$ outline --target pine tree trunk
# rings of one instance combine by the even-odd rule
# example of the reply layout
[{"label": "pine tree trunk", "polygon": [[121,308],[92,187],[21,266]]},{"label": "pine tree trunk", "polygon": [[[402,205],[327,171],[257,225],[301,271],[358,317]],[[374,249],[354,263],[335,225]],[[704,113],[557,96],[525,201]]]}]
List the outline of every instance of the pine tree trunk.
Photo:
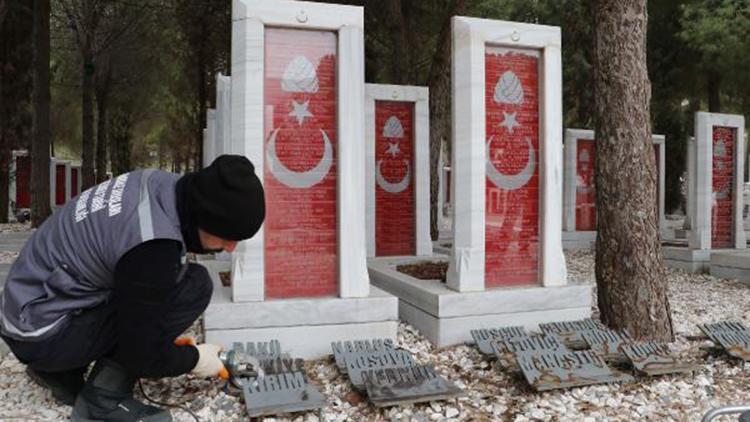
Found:
[{"label": "pine tree trunk", "polygon": [[717,113],[721,112],[720,89],[722,76],[715,70],[708,71],[707,79],[708,101],[709,112],[713,112]]},{"label": "pine tree trunk", "polygon": [[596,171],[598,231],[596,249],[596,272],[598,303],[602,321],[614,329],[626,329],[635,337],[671,341],[673,333],[667,290],[666,278],[658,233],[657,204],[655,200],[657,171],[651,138],[650,115],[650,83],[648,77],[646,60],[647,0],[597,0],[593,5],[595,28],[594,65],[595,125],[597,137]]},{"label": "pine tree trunk", "polygon": [[33,23],[33,106],[32,128],[33,138],[32,144],[31,205],[32,227],[38,227],[51,214],[50,199],[50,157],[49,153],[50,143],[50,56],[50,0],[34,0]]},{"label": "pine tree trunk", "polygon": [[[451,138],[451,41],[451,16],[462,14],[466,7],[466,0],[456,0],[449,9],[438,39],[435,55],[433,59],[428,85],[430,92],[429,98],[430,118],[430,234],[433,241],[437,240],[439,235],[438,216],[439,172],[439,161],[442,146],[444,142],[449,142]],[[450,183],[449,179],[444,183]]]},{"label": "pine tree trunk", "polygon": [[95,169],[96,175],[96,183],[101,183],[106,179],[107,167],[108,141],[108,115],[107,111],[108,91],[108,87],[102,87],[96,91],[97,121],[97,135]]},{"label": "pine tree trunk", "polygon": [[90,46],[86,47],[83,55],[82,76],[82,166],[81,170],[82,174],[82,189],[85,190],[95,184],[94,161],[95,157],[94,152],[95,145],[94,140],[94,107],[93,103],[94,93],[94,79],[93,58],[91,57]]},{"label": "pine tree trunk", "polygon": [[[11,149],[8,146],[2,139],[3,136],[2,129],[0,129],[0,223],[8,223],[8,218],[10,205],[10,201],[5,199],[9,197],[9,186],[10,178],[9,169],[10,159],[12,155]],[[0,20],[0,26],[2,23]]]}]

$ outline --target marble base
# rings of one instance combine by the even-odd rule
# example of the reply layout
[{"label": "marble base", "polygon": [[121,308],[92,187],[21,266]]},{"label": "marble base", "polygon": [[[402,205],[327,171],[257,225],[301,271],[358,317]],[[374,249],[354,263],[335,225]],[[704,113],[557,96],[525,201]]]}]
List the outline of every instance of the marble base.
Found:
[{"label": "marble base", "polygon": [[377,288],[371,288],[369,296],[362,298],[302,298],[249,302],[231,302],[231,288],[222,286],[218,274],[231,268],[229,262],[214,260],[201,262],[208,270],[215,285],[212,299],[205,313],[203,326],[206,342],[219,344],[228,349],[235,342],[279,340],[285,351],[296,357],[311,359],[323,357],[332,353],[330,344],[334,341],[379,338],[396,339],[398,324],[398,302],[397,298]]},{"label": "marble base", "polygon": [[[399,318],[417,328],[438,348],[471,341],[470,329],[489,328],[512,325],[521,325],[531,329],[537,329],[538,323],[580,319],[591,315],[592,297],[592,285],[573,284],[560,287],[547,287],[497,288],[485,291],[460,293],[449,289],[440,280],[419,280],[395,270],[397,265],[415,262],[426,259],[421,257],[391,257],[387,258],[373,258],[368,261],[368,268],[372,284],[398,297],[399,301]],[[432,256],[432,260],[447,261],[446,257]]]},{"label": "marble base", "polygon": [[433,253],[438,254],[449,256],[452,252],[452,245],[453,239],[448,237],[449,238],[442,238],[437,241],[433,241]]},{"label": "marble base", "polygon": [[562,231],[562,242],[564,250],[570,250],[595,249],[596,237],[596,231]]},{"label": "marble base", "polygon": [[692,273],[708,273],[710,266],[711,250],[703,250],[691,249],[686,247],[672,246],[663,246],[662,250],[665,262],[668,267],[678,269]]},{"label": "marble base", "polygon": [[720,250],[711,252],[710,263],[710,275],[720,278],[729,278],[736,279],[741,281],[750,282],[750,250]]}]

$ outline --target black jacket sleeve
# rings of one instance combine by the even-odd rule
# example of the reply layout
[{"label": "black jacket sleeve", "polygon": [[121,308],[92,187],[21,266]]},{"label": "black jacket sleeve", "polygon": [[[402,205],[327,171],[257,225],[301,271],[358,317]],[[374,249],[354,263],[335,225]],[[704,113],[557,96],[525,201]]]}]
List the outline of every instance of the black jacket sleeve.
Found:
[{"label": "black jacket sleeve", "polygon": [[117,312],[118,343],[114,358],[134,375],[141,377],[155,377],[176,376],[191,371],[198,361],[198,350],[192,346],[174,346],[174,335],[169,328],[168,313],[170,298],[174,293],[181,268],[181,244],[175,240],[157,239],[139,245],[127,252],[116,265],[115,274],[115,290],[114,299]]}]

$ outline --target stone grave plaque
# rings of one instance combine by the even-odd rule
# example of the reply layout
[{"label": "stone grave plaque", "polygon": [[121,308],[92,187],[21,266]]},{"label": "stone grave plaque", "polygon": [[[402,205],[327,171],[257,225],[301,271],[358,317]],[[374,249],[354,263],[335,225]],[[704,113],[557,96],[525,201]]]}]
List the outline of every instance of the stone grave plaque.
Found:
[{"label": "stone grave plaque", "polygon": [[567,345],[574,348],[585,348],[585,343],[580,332],[587,330],[604,330],[608,329],[601,322],[589,318],[581,320],[545,323],[539,324],[540,328],[543,333],[549,333],[557,335]]},{"label": "stone grave plaque", "polygon": [[507,355],[519,352],[543,352],[560,350],[567,351],[567,349],[558,339],[555,335],[545,334],[530,336],[502,339],[498,339],[491,342],[493,352],[498,358],[502,358]]},{"label": "stone grave plaque", "polygon": [[601,356],[592,351],[571,351],[559,350],[550,352],[516,352],[516,359],[528,383],[537,391],[543,391],[604,383],[633,381],[633,377],[610,369]]},{"label": "stone grave plaque", "polygon": [[748,328],[743,323],[736,321],[722,321],[717,323],[701,324],[698,325],[699,329],[710,339],[719,345],[719,342],[716,335],[720,333],[733,332],[740,332],[749,333]]},{"label": "stone grave plaque", "polygon": [[346,358],[349,354],[365,352],[375,352],[395,349],[392,339],[373,339],[371,340],[361,340],[338,342],[332,342],[331,344],[336,363],[340,371],[346,372],[347,368],[346,363]]},{"label": "stone grave plaque", "polygon": [[244,383],[243,392],[246,406],[249,417],[256,417],[286,413],[315,410],[325,406],[325,397],[313,386],[308,384],[302,372],[297,371],[288,373],[268,375],[259,379],[253,378]]},{"label": "stone grave plaque", "polygon": [[672,356],[667,345],[663,343],[649,341],[630,344],[623,344],[622,351],[637,371],[644,373],[650,376],[673,373],[691,372],[697,369],[695,365],[678,362],[676,358]]},{"label": "stone grave plaque", "polygon": [[491,355],[494,353],[491,344],[492,341],[499,338],[521,337],[528,336],[523,327],[517,326],[513,326],[511,327],[503,327],[487,329],[479,329],[471,330],[471,335],[481,353],[487,355]]},{"label": "stone grave plaque", "polygon": [[347,373],[351,382],[354,387],[360,390],[365,390],[365,381],[362,374],[367,371],[391,368],[408,367],[418,366],[409,352],[402,350],[385,350],[376,352],[365,352],[353,353],[346,356]]},{"label": "stone grave plaque", "polygon": [[621,349],[622,345],[633,341],[628,333],[623,331],[606,330],[589,330],[581,331],[581,336],[586,344],[593,350],[603,355],[607,359],[617,360],[623,356]]},{"label": "stone grave plaque", "polygon": [[713,331],[709,336],[714,342],[725,350],[729,355],[746,361],[750,361],[750,332],[744,331]]},{"label": "stone grave plaque", "polygon": [[463,395],[463,391],[452,383],[436,373],[432,367],[426,366],[391,368],[365,371],[363,375],[369,399],[376,407],[380,407],[447,399]]}]

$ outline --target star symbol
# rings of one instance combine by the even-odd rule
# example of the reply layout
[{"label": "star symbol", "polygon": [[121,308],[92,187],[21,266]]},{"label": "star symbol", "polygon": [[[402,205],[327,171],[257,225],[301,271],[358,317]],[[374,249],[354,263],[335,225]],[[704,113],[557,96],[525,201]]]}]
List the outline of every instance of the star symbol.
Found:
[{"label": "star symbol", "polygon": [[313,115],[308,109],[309,104],[309,100],[304,102],[300,104],[293,100],[292,101],[293,111],[289,112],[289,116],[295,116],[300,126],[304,123],[304,120],[308,117],[313,117]]},{"label": "star symbol", "polygon": [[504,121],[499,125],[501,126],[505,126],[512,135],[513,132],[513,128],[516,126],[520,126],[516,119],[516,112],[510,113],[503,112],[504,116]]},{"label": "star symbol", "polygon": [[397,143],[389,143],[389,146],[387,152],[386,150],[386,154],[391,154],[393,158],[394,157],[400,152],[399,144]]}]

